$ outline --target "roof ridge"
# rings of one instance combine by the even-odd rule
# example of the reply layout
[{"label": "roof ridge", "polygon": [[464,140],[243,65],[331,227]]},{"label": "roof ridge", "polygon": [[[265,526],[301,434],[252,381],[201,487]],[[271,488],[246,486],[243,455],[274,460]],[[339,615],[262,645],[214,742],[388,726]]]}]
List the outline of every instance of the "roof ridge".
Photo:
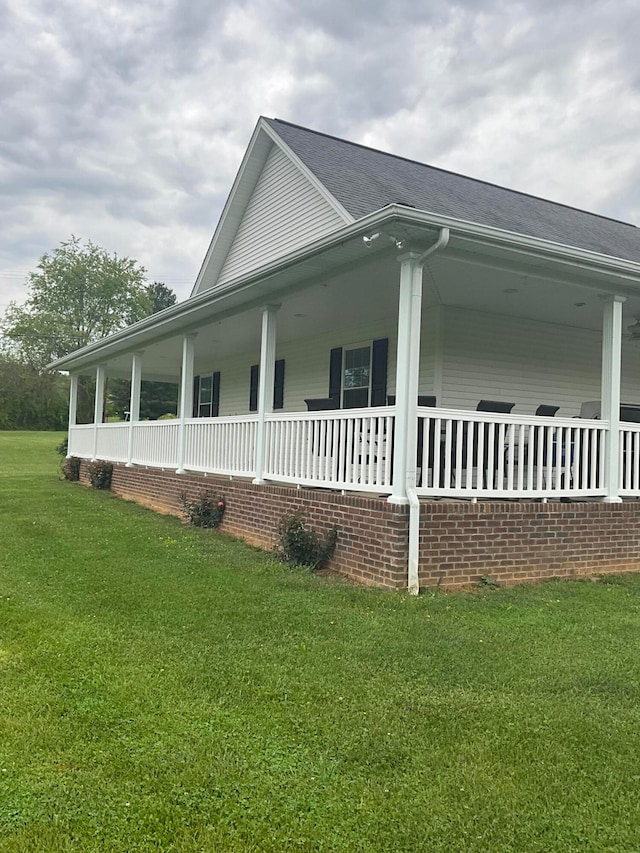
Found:
[{"label": "roof ridge", "polygon": [[319,136],[395,159],[434,170],[441,173],[450,175],[527,198],[587,215],[601,220],[605,220],[636,229],[636,224],[563,203],[491,182],[483,179],[477,178],[410,158],[388,152],[330,134],[305,127],[301,125],[278,118],[266,118],[271,122],[275,122]]}]

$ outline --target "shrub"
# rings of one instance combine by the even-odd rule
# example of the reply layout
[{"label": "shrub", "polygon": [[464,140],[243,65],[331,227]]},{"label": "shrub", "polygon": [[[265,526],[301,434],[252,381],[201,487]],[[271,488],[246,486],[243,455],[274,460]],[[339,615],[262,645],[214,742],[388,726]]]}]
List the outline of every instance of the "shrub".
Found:
[{"label": "shrub", "polygon": [[63,460],[62,465],[62,473],[64,478],[70,481],[77,482],[80,477],[80,472],[81,458],[71,456]]},{"label": "shrub", "polygon": [[64,436],[66,437],[57,445],[55,449],[57,454],[58,454],[63,458],[67,456],[68,450],[68,436]]},{"label": "shrub", "polygon": [[321,567],[333,554],[337,540],[337,530],[334,526],[322,537],[313,529],[305,527],[303,513],[295,513],[282,517],[277,528],[275,552],[280,560],[294,566],[303,566],[315,570]]},{"label": "shrub", "polygon": [[109,462],[98,460],[89,464],[88,469],[88,474],[90,482],[93,488],[97,489],[106,490],[110,489],[113,470],[113,465]]},{"label": "shrub", "polygon": [[224,498],[220,496],[216,498],[208,492],[205,492],[198,497],[192,500],[188,499],[185,493],[181,494],[180,501],[184,515],[188,523],[196,527],[211,528],[216,528],[222,520],[226,508]]}]

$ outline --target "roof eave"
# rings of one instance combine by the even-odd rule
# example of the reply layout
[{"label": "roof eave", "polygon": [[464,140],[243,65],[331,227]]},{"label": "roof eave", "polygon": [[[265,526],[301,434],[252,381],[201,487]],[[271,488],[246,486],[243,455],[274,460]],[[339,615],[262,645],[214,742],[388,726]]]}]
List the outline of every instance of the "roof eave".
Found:
[{"label": "roof eave", "polygon": [[73,370],[74,365],[97,361],[100,354],[113,350],[135,348],[136,340],[155,327],[158,332],[154,339],[177,334],[193,326],[192,315],[205,306],[224,308],[224,303],[231,297],[293,265],[300,263],[344,242],[390,226],[396,223],[418,226],[435,230],[445,227],[450,228],[451,234],[473,242],[503,246],[519,254],[563,263],[575,268],[610,274],[629,283],[640,285],[640,263],[613,257],[480,224],[419,210],[399,204],[391,204],[317,240],[310,244],[224,285],[190,297],[185,301],[146,318],[124,329],[49,364],[48,370]]}]

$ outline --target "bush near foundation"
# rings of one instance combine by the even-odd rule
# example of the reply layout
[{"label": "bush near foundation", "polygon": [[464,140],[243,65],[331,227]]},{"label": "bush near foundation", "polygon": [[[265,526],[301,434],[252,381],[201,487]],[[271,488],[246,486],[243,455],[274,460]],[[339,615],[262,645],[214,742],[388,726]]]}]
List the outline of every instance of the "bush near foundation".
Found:
[{"label": "bush near foundation", "polygon": [[196,527],[209,528],[216,528],[222,520],[226,506],[223,496],[216,497],[212,496],[209,492],[205,492],[198,497],[192,500],[188,499],[184,492],[180,497],[180,502],[183,513],[188,523]]},{"label": "bush near foundation", "polygon": [[76,482],[80,480],[80,472],[81,458],[72,456],[64,459],[61,466],[63,477],[69,481]]},{"label": "bush near foundation", "polygon": [[91,485],[94,489],[106,490],[110,489],[113,470],[113,464],[108,462],[99,460],[89,464],[88,469],[88,474]]},{"label": "bush near foundation", "polygon": [[294,566],[308,567],[312,570],[316,570],[322,567],[331,557],[335,549],[338,535],[335,527],[328,531],[324,536],[320,536],[314,529],[306,527],[303,513],[294,513],[282,517],[277,528],[275,552],[279,560]]}]

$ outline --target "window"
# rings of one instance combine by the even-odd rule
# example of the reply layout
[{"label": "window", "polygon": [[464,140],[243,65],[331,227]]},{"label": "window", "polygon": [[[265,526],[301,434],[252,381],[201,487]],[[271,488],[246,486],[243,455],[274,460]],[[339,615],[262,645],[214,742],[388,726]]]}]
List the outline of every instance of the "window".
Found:
[{"label": "window", "polygon": [[361,345],[350,348],[344,348],[343,353],[342,382],[342,408],[348,408],[368,407],[371,381],[371,345]]},{"label": "window", "polygon": [[334,403],[334,407],[350,408],[386,405],[387,383],[388,339],[383,338],[368,342],[333,348],[330,353],[329,374],[329,399]]},{"label": "window", "polygon": [[220,372],[213,373],[194,377],[194,417],[218,417],[219,409],[220,379]]}]

